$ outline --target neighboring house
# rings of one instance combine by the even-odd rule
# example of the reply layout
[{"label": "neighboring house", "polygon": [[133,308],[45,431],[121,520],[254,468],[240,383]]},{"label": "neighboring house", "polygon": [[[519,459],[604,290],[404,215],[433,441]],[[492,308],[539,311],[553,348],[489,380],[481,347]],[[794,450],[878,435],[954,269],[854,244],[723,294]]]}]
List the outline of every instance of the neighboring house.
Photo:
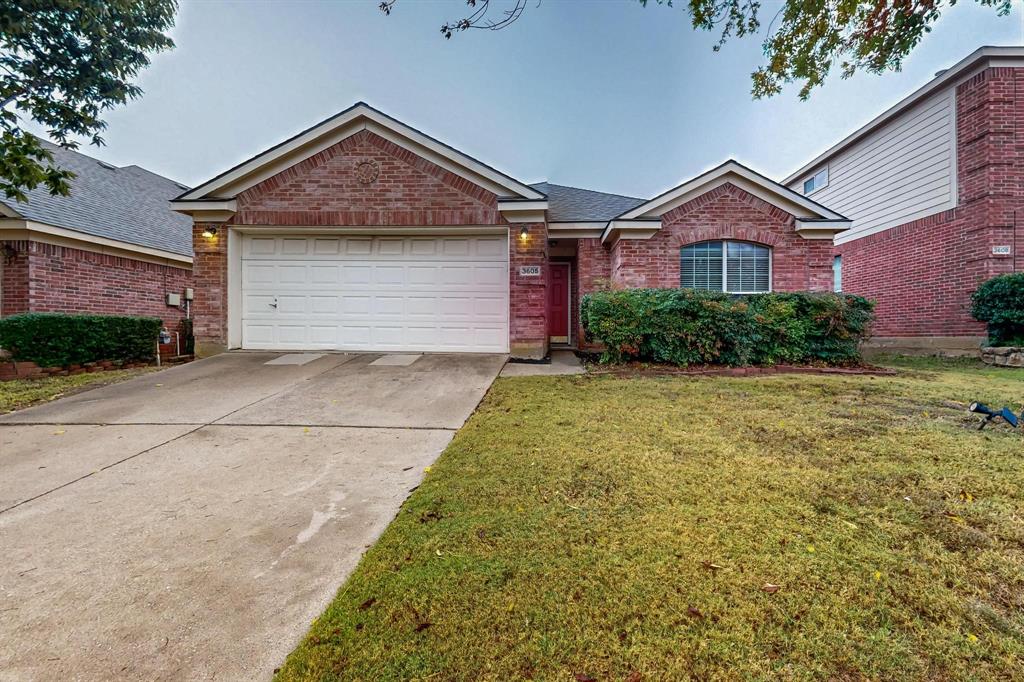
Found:
[{"label": "neighboring house", "polygon": [[980,282],[999,274],[1021,270],[1024,259],[1017,246],[1024,250],[1024,215],[1018,215],[1024,195],[1024,47],[986,47],[979,49],[786,178],[783,184],[851,218],[852,228],[836,237],[836,280],[843,290],[877,300],[876,344],[899,349],[976,350],[986,327],[970,317],[970,296]]},{"label": "neighboring house", "polygon": [[581,333],[577,312],[581,295],[604,286],[684,286],[741,292],[832,289],[832,236],[850,227],[847,218],[731,160],[649,201],[549,184],[526,185],[366,105],[360,103],[180,195],[171,205],[194,219],[195,329],[200,354],[226,349],[510,352],[514,357],[535,358],[545,355],[550,344],[579,345]]},{"label": "neighboring house", "polygon": [[[173,329],[184,314],[184,290],[191,286],[192,251],[190,219],[172,211],[167,201],[188,188],[136,166],[118,167],[44,141],[58,166],[75,172],[70,196],[52,196],[42,185],[28,192],[28,202],[20,203],[0,196],[0,316],[26,312],[82,312],[154,316]],[[177,305],[168,305],[167,294],[177,294],[183,301]]]}]

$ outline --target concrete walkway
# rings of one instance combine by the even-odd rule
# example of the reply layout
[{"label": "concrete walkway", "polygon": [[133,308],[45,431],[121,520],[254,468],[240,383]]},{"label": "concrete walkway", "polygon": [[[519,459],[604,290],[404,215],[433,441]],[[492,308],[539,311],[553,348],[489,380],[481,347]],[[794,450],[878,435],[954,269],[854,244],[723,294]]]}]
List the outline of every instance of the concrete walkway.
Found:
[{"label": "concrete walkway", "polygon": [[325,355],[301,364],[265,365],[282,354],[232,353],[101,388],[0,418],[0,680],[58,679],[249,680],[269,678],[422,478],[423,469],[434,460],[476,406],[505,361],[502,356],[424,355],[403,366],[372,364],[380,355]]},{"label": "concrete walkway", "polygon": [[569,350],[553,350],[550,354],[550,363],[519,363],[509,362],[501,372],[501,376],[554,376],[584,374],[586,371],[581,362],[574,352]]}]

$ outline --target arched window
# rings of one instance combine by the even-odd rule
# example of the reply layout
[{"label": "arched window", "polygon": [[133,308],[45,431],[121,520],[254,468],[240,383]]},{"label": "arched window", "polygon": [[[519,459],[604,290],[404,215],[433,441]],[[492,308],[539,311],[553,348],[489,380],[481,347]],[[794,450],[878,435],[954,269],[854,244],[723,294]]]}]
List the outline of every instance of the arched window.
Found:
[{"label": "arched window", "polygon": [[747,242],[733,241],[708,241],[683,246],[680,251],[680,287],[687,288],[720,291],[739,294],[762,293],[771,291],[771,251],[769,247]]}]

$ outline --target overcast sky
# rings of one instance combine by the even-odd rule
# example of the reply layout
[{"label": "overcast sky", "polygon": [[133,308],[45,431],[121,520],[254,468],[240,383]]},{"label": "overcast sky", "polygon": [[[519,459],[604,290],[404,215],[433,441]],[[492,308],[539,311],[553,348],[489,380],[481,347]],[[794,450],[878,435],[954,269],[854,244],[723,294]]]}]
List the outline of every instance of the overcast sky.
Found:
[{"label": "overcast sky", "polygon": [[[831,80],[805,103],[796,98],[796,86],[765,102],[750,98],[750,74],[761,62],[761,38],[733,39],[718,53],[711,51],[718,35],[693,31],[682,7],[643,6],[627,0],[531,0],[521,20],[500,32],[472,31],[444,40],[437,28],[464,13],[464,0],[399,0],[390,18],[377,10],[378,0],[221,2],[183,0],[173,36],[178,48],[158,56],[141,78],[144,97],[107,115],[106,148],[83,147],[81,151],[119,165],[136,164],[193,186],[361,100],[521,180],[553,182],[648,198],[731,156],[778,180],[979,46],[1021,44],[1021,11],[999,18],[992,9],[965,1],[948,12],[898,73]],[[770,18],[777,6],[767,0],[762,15]]]}]

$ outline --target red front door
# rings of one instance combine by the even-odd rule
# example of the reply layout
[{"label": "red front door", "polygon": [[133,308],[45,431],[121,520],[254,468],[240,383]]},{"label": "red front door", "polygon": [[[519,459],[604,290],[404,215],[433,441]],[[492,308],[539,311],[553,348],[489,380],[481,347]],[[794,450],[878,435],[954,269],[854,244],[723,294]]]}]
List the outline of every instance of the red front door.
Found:
[{"label": "red front door", "polygon": [[569,339],[570,295],[570,267],[568,263],[551,262],[548,268],[549,275],[548,290],[548,322],[550,342],[555,343],[568,343]]}]

